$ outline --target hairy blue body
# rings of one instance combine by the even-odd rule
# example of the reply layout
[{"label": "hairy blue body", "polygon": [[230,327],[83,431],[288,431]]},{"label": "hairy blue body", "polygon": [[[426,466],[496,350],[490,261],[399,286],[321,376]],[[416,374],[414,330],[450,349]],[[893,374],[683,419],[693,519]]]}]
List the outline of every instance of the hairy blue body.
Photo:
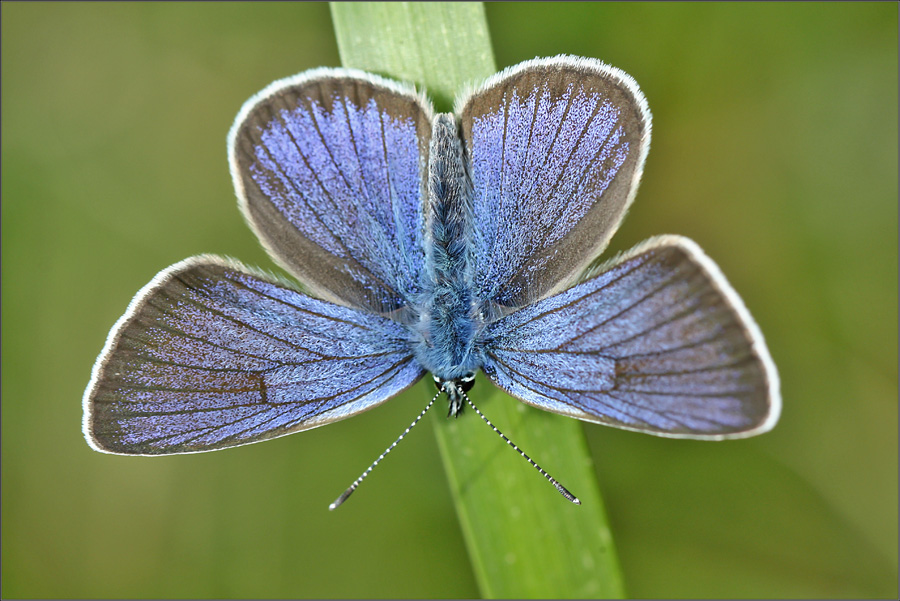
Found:
[{"label": "hairy blue body", "polygon": [[466,169],[462,145],[453,114],[441,114],[435,118],[430,148],[424,241],[426,257],[422,301],[417,307],[416,338],[412,349],[418,362],[435,376],[436,382],[454,381],[471,374],[484,364],[484,350],[480,339],[484,326],[480,302],[474,293],[473,218],[471,181]]}]

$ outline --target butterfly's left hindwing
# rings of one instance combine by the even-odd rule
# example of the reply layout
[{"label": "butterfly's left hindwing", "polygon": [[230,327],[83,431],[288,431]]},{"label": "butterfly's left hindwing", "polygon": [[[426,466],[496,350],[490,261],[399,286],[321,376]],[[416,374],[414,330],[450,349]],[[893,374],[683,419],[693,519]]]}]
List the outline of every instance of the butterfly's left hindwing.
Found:
[{"label": "butterfly's left hindwing", "polygon": [[114,453],[150,455],[207,451],[265,440],[339,420],[378,405],[414,383],[424,372],[410,355],[403,327],[383,317],[315,299],[252,273],[235,262],[205,255],[186,260],[163,271],[137,295],[128,311],[111,332],[105,349],[98,359],[84,399],[84,434],[96,450]]},{"label": "butterfly's left hindwing", "polygon": [[604,249],[634,198],[649,145],[651,117],[643,96],[632,77],[597,60],[569,57],[530,60],[491,77],[479,89],[457,101],[472,181],[476,264],[474,281],[476,294],[489,304],[500,307],[500,313],[523,306],[569,287]]},{"label": "butterfly's left hindwing", "polygon": [[780,409],[778,377],[761,334],[739,298],[717,268],[692,241],[678,236],[664,236],[648,241],[607,266],[606,270],[566,291],[511,314],[490,325],[487,334],[487,360],[484,369],[493,382],[527,404],[580,419],[662,436],[709,439],[736,438],[766,432],[777,421]]}]

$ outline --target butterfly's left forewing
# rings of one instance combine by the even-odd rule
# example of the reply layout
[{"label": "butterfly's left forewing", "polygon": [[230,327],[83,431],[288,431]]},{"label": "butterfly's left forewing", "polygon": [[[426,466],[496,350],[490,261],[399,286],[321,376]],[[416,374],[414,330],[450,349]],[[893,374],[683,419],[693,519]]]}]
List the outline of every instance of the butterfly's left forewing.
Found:
[{"label": "butterfly's left forewing", "polygon": [[409,353],[405,329],[387,318],[308,297],[274,280],[255,274],[235,262],[212,256],[190,258],[163,271],[137,295],[128,310],[112,330],[84,395],[84,432],[89,443],[97,450],[114,453],[150,455],[207,451],[269,439],[349,417],[385,401],[415,382],[424,372]]},{"label": "butterfly's left forewing", "polygon": [[662,236],[646,242],[605,266],[605,270],[568,290],[513,313],[488,326],[485,371],[496,384],[524,402],[546,410],[589,421],[663,436],[708,439],[745,437],[767,431],[776,423],[780,410],[778,376],[760,332],[736,293],[713,264],[691,240],[675,236]]}]

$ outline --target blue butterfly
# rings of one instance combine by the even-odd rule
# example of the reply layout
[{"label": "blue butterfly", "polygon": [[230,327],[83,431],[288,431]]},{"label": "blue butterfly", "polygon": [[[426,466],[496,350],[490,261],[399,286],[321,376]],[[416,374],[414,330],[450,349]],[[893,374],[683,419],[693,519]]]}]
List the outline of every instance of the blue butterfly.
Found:
[{"label": "blue butterfly", "polygon": [[630,76],[595,59],[562,56],[528,61],[502,71],[458,98],[454,114],[435,114],[429,101],[410,86],[352,69],[315,69],[271,84],[243,106],[228,137],[229,161],[241,211],[272,257],[303,285],[256,271],[230,259],[208,255],[189,258],[162,271],[138,293],[109,335],[84,396],[84,434],[92,448],[108,453],[152,455],[208,451],[261,441],[344,419],[385,402],[430,372],[454,417],[460,413],[479,368],[496,385],[531,406],[591,422],[668,437],[718,440],[756,435],[774,427],[780,412],[779,378],[759,329],[716,265],[690,239],[672,235],[655,237],[604,263],[595,264],[635,196],[650,142],[651,116],[641,91]]}]

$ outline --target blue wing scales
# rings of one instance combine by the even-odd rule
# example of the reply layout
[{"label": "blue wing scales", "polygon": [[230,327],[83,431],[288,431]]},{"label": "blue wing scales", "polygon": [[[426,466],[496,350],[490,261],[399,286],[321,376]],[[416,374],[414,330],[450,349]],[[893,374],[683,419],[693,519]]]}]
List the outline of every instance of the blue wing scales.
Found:
[{"label": "blue wing scales", "polygon": [[208,256],[189,259],[162,272],[136,297],[128,311],[112,331],[85,394],[85,433],[92,446],[103,451],[128,454],[162,454],[206,451],[269,439],[342,419],[380,404],[414,383],[424,372],[409,354],[406,329],[386,318],[308,297],[281,284],[253,274],[235,262]]},{"label": "blue wing scales", "polygon": [[500,307],[500,315],[565,289],[575,282],[585,268],[600,254],[619,225],[636,192],[650,140],[651,117],[643,96],[631,76],[596,60],[571,57],[532,60],[495,75],[473,93],[457,101],[473,185],[473,206],[475,226],[475,285],[477,296]]},{"label": "blue wing scales", "polygon": [[780,408],[777,374],[758,328],[719,270],[692,241],[676,236],[664,236],[648,241],[607,266],[606,270],[564,292],[513,313],[489,325],[486,372],[497,385],[528,404],[581,419],[664,436],[713,439],[748,436],[768,430],[777,420]]},{"label": "blue wing scales", "polygon": [[247,102],[239,114],[229,136],[229,153],[232,175],[244,215],[271,255],[316,297],[354,307],[387,314],[407,304],[418,291],[424,259],[422,241],[424,175],[431,132],[432,106],[415,93],[415,89],[353,69],[318,69],[274,83]]}]

